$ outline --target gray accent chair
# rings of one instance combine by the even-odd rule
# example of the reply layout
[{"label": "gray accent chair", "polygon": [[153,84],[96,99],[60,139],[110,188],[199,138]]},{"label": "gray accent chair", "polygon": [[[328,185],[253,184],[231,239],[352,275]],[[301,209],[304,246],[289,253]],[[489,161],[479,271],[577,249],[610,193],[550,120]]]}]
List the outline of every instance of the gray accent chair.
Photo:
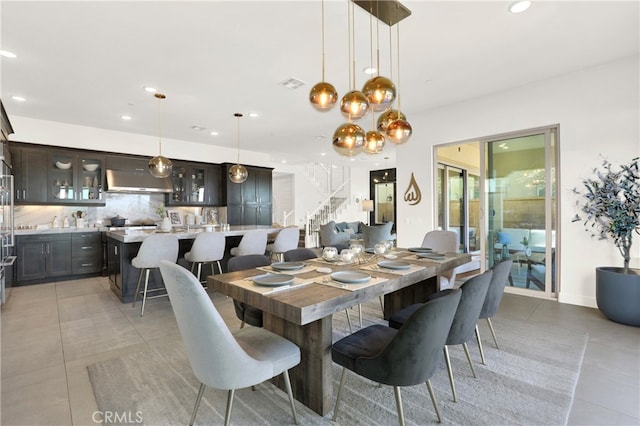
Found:
[{"label": "gray accent chair", "polygon": [[[430,380],[439,365],[440,354],[444,347],[461,295],[458,289],[444,296],[421,305],[399,330],[377,324],[359,330],[355,333],[343,338],[332,345],[332,360],[343,367],[332,420],[336,421],[347,369],[378,383],[393,386],[400,425],[405,424],[400,390],[400,386],[410,386],[426,383],[439,423],[441,419],[440,413]],[[419,423],[424,423],[425,419],[413,419]]]},{"label": "gray accent chair", "polygon": [[155,296],[147,296],[148,292],[165,291],[164,287],[148,290],[148,285],[150,270],[159,268],[161,260],[168,260],[176,264],[179,250],[179,245],[177,237],[171,234],[153,234],[146,237],[140,245],[137,255],[131,261],[132,266],[141,270],[140,271],[133,299],[132,308],[135,307],[137,297],[140,292],[141,279],[144,273],[145,277],[144,288],[142,292],[141,317],[144,315],[144,311],[147,299],[167,296],[166,292]]},{"label": "gray accent chair", "polygon": [[[508,281],[512,266],[513,261],[509,259],[495,264],[492,269],[493,273],[485,299],[480,314],[479,319],[486,319],[495,344],[496,348],[500,349],[497,340],[494,328],[490,319],[496,314],[504,293],[504,289]],[[475,331],[481,358],[482,364],[485,364],[485,358],[478,326],[477,325]]]},{"label": "gray accent chair", "polygon": [[[241,321],[241,328],[243,328],[245,323],[257,327],[263,327],[263,314],[262,310],[234,299],[233,302],[236,315]],[[228,272],[233,272],[270,265],[271,261],[266,255],[252,255],[239,256],[229,259],[227,267]]]},{"label": "gray accent chair", "polygon": [[[448,348],[453,345],[462,345],[471,369],[473,377],[477,377],[469,351],[467,343],[474,335],[475,330],[491,279],[493,271],[489,270],[468,280],[460,287],[462,295],[444,347],[444,354],[453,396],[453,401],[458,402]],[[389,326],[393,328],[401,328],[403,324],[407,322],[413,313],[420,309],[423,304],[413,304],[393,314],[389,320]],[[450,293],[453,289],[447,289],[429,296],[432,301]]]},{"label": "gray accent chair", "polygon": [[320,226],[319,230],[320,242],[321,247],[325,247],[330,246],[336,247],[338,245],[346,247],[349,245],[350,238],[350,234],[343,232],[337,232],[336,225],[335,221],[331,221],[326,224]]},{"label": "gray accent chair", "polygon": [[[436,251],[441,252],[456,253],[458,246],[458,234],[452,231],[438,230],[434,230],[426,233],[423,239],[421,247],[430,248]],[[455,284],[456,273],[455,269],[439,274],[438,277],[438,286],[439,290],[443,290],[453,288]]]},{"label": "gray accent chair", "polygon": [[255,254],[260,255],[264,255],[266,251],[267,239],[267,234],[266,230],[250,230],[244,234],[238,246],[231,248],[230,253],[233,256],[241,256]]},{"label": "gray accent chair", "polygon": [[275,254],[279,261],[283,261],[283,252],[297,248],[300,240],[300,230],[296,227],[287,227],[278,231],[273,243],[266,246],[266,250],[272,258]]},{"label": "gray accent chair", "polygon": [[217,263],[219,273],[223,273],[219,260],[223,259],[226,245],[226,239],[223,233],[217,232],[202,232],[197,235],[189,252],[184,253],[184,259],[192,263],[191,270],[193,274],[197,264],[197,271],[196,278],[201,282],[201,276],[202,266],[206,264],[210,265],[211,271],[211,275],[215,273],[213,263]]},{"label": "gray accent chair", "polygon": [[300,363],[300,348],[286,339],[267,330],[251,327],[231,332],[204,289],[192,273],[179,265],[163,260],[160,265],[160,270],[166,286],[177,323],[194,374],[201,383],[189,424],[193,426],[202,397],[207,386],[228,392],[224,424],[229,425],[235,390],[257,385],[282,373],[288,395],[294,421],[297,425],[296,412],[289,378],[288,370]]},{"label": "gray accent chair", "polygon": [[364,248],[372,248],[378,243],[382,241],[395,240],[395,237],[391,233],[393,225],[392,221],[379,225],[363,225],[363,242]]},{"label": "gray accent chair", "polygon": [[283,256],[284,257],[284,261],[289,262],[301,261],[318,258],[318,255],[314,251],[308,248],[299,248],[286,251]]}]

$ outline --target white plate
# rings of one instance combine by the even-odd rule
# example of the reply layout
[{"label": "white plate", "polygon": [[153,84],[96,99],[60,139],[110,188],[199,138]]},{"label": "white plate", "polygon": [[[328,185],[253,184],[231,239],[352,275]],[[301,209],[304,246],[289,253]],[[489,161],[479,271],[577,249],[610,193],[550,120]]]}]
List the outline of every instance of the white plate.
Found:
[{"label": "white plate", "polygon": [[58,169],[66,169],[64,170],[71,168],[71,162],[66,163],[58,161],[55,164]]},{"label": "white plate", "polygon": [[368,282],[371,277],[370,275],[362,272],[354,271],[338,271],[334,272],[330,275],[332,279],[339,282],[348,283],[361,283]]},{"label": "white plate", "polygon": [[416,253],[418,257],[423,258],[435,260],[440,260],[445,259],[445,256],[443,254],[433,253]]},{"label": "white plate", "polygon": [[271,266],[274,270],[284,271],[289,270],[296,270],[301,269],[305,266],[304,262],[279,262],[275,263],[272,263]]},{"label": "white plate", "polygon": [[386,260],[384,261],[378,261],[377,265],[384,268],[396,270],[408,269],[412,266],[408,263],[400,261]]},{"label": "white plate", "polygon": [[289,284],[293,283],[295,278],[291,275],[283,274],[265,274],[263,275],[256,276],[251,280],[256,284],[264,286],[280,286]]}]

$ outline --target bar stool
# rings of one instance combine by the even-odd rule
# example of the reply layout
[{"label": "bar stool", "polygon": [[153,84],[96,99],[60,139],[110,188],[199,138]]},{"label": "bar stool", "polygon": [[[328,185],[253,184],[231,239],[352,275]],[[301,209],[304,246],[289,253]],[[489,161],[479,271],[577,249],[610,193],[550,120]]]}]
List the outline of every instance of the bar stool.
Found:
[{"label": "bar stool", "polygon": [[[159,268],[161,260],[166,260],[175,263],[177,260],[179,248],[178,240],[175,235],[167,234],[153,234],[146,237],[143,241],[136,256],[131,261],[131,265],[141,270],[140,272],[133,300],[132,307],[135,307],[136,300],[138,295],[142,277],[145,273],[145,283],[142,298],[141,316],[144,316],[144,310],[148,292],[152,292],[165,290],[164,287],[148,290],[149,273],[151,269],[155,269]],[[165,294],[149,297],[150,298],[162,297],[167,296],[166,292]]]},{"label": "bar stool", "polygon": [[300,236],[300,230],[296,227],[288,227],[280,230],[277,234],[273,243],[266,246],[266,249],[272,259],[274,253],[277,257],[277,261],[283,262],[283,254],[298,247]]},{"label": "bar stool", "polygon": [[250,230],[244,234],[238,246],[231,248],[230,252],[231,256],[241,256],[254,254],[257,255],[264,255],[267,243],[267,234],[266,230]]},{"label": "bar stool", "polygon": [[201,283],[201,272],[203,264],[209,264],[211,268],[211,275],[215,274],[213,263],[217,263],[219,273],[222,273],[220,262],[224,255],[226,240],[223,233],[209,232],[202,232],[197,235],[194,241],[190,251],[184,254],[184,258],[188,261],[192,263],[191,270],[192,274],[197,264],[197,274],[194,274]]}]

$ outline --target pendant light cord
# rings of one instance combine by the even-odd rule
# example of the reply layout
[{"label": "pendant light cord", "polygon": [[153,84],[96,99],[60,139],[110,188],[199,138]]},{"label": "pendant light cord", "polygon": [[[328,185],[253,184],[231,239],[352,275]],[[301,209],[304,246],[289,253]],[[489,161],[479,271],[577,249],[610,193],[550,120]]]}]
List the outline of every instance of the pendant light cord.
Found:
[{"label": "pendant light cord", "polygon": [[239,113],[234,113],[237,118],[237,162],[238,166],[240,164],[239,160],[240,156],[240,119],[243,115]]},{"label": "pendant light cord", "polygon": [[322,26],[321,31],[322,43],[321,41],[322,51],[322,80],[320,81],[324,82],[325,80],[325,25],[325,19],[324,0],[322,0],[321,5],[321,24]]},{"label": "pendant light cord", "polygon": [[166,98],[165,94],[157,93],[153,95],[158,99],[158,125],[159,147],[159,156],[162,156],[162,148],[161,129],[161,101]]},{"label": "pendant light cord", "polygon": [[401,93],[400,78],[400,24],[398,21],[397,26],[397,63],[398,61],[397,68],[397,83],[398,113],[398,119],[400,119],[401,107],[401,96],[400,91]]}]

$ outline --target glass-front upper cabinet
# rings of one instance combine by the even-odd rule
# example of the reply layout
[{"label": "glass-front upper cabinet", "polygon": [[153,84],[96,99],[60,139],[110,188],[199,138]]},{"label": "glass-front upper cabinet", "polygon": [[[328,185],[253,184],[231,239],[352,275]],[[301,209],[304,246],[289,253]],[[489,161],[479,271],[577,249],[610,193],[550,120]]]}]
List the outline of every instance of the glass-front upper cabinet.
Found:
[{"label": "glass-front upper cabinet", "polygon": [[192,163],[174,162],[172,174],[173,193],[167,195],[166,205],[183,206],[218,205],[217,190],[213,187],[214,183],[212,179],[214,171],[212,166],[198,163]]},{"label": "glass-front upper cabinet", "polygon": [[104,157],[100,155],[80,154],[70,151],[51,151],[49,157],[49,167],[47,173],[47,179],[48,183],[47,196],[49,202],[59,204],[80,204],[84,205],[95,204],[104,204],[103,193]]}]

